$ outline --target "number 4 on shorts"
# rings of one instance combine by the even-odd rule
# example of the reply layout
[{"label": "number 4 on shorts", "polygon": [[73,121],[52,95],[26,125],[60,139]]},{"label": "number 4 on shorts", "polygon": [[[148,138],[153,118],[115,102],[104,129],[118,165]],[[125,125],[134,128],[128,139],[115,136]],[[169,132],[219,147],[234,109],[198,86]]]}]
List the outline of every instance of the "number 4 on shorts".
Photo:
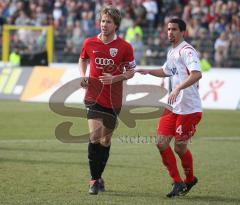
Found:
[{"label": "number 4 on shorts", "polygon": [[176,134],[177,133],[180,135],[182,135],[183,131],[182,130],[182,125],[179,125],[176,130]]}]

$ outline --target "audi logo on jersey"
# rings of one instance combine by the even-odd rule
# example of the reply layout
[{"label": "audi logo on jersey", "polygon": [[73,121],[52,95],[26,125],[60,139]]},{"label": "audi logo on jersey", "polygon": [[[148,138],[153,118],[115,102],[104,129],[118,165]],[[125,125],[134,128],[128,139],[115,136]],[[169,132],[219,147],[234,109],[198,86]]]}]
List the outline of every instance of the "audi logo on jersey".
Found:
[{"label": "audi logo on jersey", "polygon": [[112,59],[104,58],[95,58],[95,62],[97,66],[105,66],[114,65],[114,61]]}]

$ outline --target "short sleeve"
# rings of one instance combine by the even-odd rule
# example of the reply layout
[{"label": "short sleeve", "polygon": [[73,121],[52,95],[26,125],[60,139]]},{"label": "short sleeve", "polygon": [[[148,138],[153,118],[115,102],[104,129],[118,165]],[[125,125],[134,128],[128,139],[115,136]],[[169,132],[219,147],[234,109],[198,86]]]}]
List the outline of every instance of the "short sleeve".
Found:
[{"label": "short sleeve", "polygon": [[191,71],[201,71],[200,62],[200,60],[199,60],[197,52],[193,49],[191,48],[187,48],[183,50],[182,58],[184,62],[184,63],[190,72]]},{"label": "short sleeve", "polygon": [[126,68],[127,70],[132,69],[134,69],[136,67],[136,63],[135,61],[133,49],[131,45],[130,44],[126,44],[127,46],[126,45],[126,50],[124,60],[126,64]]},{"label": "short sleeve", "polygon": [[88,39],[86,39],[83,43],[81,52],[80,57],[82,59],[89,59],[89,54],[88,56],[87,49]]},{"label": "short sleeve", "polygon": [[162,67],[163,69],[163,71],[166,75],[171,76],[172,74],[170,67],[168,66],[168,62],[166,61]]}]

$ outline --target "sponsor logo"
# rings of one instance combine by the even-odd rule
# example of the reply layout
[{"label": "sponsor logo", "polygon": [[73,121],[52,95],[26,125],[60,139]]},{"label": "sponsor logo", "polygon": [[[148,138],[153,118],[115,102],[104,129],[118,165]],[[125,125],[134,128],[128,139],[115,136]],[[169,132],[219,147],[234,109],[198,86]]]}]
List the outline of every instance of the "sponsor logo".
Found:
[{"label": "sponsor logo", "polygon": [[114,57],[117,55],[118,51],[118,49],[116,48],[110,48],[109,51],[111,56]]},{"label": "sponsor logo", "polygon": [[97,66],[107,66],[114,65],[114,63],[113,59],[103,58],[95,58],[95,62]]},{"label": "sponsor logo", "polygon": [[171,69],[172,75],[178,75],[178,72],[176,68],[175,67]]}]

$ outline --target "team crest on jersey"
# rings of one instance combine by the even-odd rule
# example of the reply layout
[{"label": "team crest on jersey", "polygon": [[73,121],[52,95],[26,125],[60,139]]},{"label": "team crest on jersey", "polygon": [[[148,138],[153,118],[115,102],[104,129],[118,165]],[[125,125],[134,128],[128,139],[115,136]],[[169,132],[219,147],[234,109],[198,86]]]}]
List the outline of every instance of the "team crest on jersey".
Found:
[{"label": "team crest on jersey", "polygon": [[189,57],[192,57],[193,55],[194,54],[190,51],[188,54]]},{"label": "team crest on jersey", "polygon": [[109,50],[111,57],[115,57],[117,55],[118,49],[116,48],[110,48]]}]

